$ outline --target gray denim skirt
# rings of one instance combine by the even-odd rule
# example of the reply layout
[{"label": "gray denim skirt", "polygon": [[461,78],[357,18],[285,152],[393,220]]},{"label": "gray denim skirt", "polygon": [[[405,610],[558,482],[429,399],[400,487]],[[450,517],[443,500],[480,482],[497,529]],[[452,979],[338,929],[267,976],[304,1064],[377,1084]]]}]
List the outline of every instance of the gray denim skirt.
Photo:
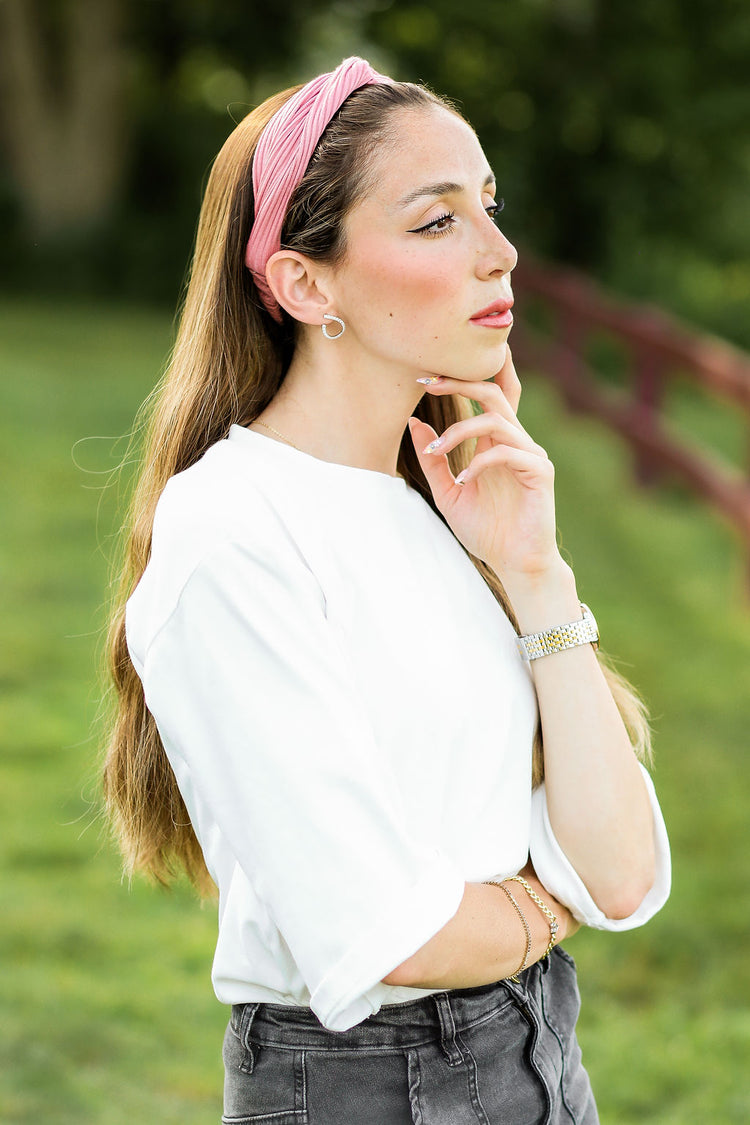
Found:
[{"label": "gray denim skirt", "polygon": [[234,1005],[224,1041],[225,1090],[223,1122],[278,1125],[536,1125],[598,1125],[598,1115],[574,1031],[580,1005],[574,960],[558,946],[547,959],[521,973],[518,984],[508,980],[477,988],[443,991],[403,1004],[388,1005],[346,1032],[333,1032],[323,1027],[310,1008],[259,1003]]}]

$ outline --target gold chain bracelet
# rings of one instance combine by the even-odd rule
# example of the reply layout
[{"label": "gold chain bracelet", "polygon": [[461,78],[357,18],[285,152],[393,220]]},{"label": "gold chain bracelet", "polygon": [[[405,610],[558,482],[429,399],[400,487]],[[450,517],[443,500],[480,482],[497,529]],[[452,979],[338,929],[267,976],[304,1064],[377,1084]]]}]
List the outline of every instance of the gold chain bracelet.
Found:
[{"label": "gold chain bracelet", "polygon": [[543,959],[548,956],[556,944],[559,927],[557,917],[530,885],[526,879],[519,875],[509,876],[506,881],[516,881],[522,886],[532,900],[544,914],[549,924],[550,932],[550,941],[541,959]]},{"label": "gold chain bracelet", "polygon": [[521,963],[516,971],[507,978],[519,984],[519,974],[526,969],[531,950],[532,942],[531,930],[520,906],[515,897],[507,887],[501,882],[487,881],[488,884],[498,886],[504,893],[510,901],[519,917],[523,926],[526,938],[526,946],[523,958]]}]

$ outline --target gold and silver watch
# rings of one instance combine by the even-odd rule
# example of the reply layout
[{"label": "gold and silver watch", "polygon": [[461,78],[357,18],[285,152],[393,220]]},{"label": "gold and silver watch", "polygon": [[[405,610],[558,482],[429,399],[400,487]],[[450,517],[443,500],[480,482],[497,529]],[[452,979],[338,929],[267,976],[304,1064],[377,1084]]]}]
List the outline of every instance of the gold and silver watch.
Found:
[{"label": "gold and silver watch", "polygon": [[584,644],[590,643],[596,651],[599,646],[599,635],[597,623],[589,607],[581,602],[580,604],[583,616],[580,620],[532,634],[518,637],[517,640],[519,651],[524,661],[529,662],[538,658]]}]

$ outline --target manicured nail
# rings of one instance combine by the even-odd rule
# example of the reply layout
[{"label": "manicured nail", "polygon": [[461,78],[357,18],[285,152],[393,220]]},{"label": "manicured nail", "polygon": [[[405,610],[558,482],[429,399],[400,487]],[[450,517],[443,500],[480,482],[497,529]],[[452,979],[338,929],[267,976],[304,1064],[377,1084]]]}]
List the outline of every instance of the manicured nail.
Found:
[{"label": "manicured nail", "polygon": [[438,437],[427,445],[423,450],[423,454],[428,454],[433,452],[442,446],[443,442],[443,437]]},{"label": "manicured nail", "polygon": [[432,377],[423,377],[416,380],[419,383],[426,385],[430,385],[438,383],[443,380],[443,376],[434,376]]},{"label": "manicured nail", "polygon": [[468,469],[464,469],[455,479],[455,484],[460,485],[464,484],[468,473]]}]

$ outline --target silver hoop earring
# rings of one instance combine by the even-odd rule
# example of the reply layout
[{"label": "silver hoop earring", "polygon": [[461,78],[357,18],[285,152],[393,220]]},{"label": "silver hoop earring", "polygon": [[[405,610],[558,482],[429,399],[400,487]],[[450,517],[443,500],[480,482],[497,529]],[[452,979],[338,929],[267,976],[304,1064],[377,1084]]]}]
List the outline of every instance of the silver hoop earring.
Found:
[{"label": "silver hoop earring", "polygon": [[323,336],[328,340],[337,340],[343,335],[346,330],[346,326],[344,320],[337,316],[330,314],[324,314],[324,321],[335,321],[341,326],[339,331],[334,335],[330,335],[328,331],[328,326],[325,322],[321,326]]}]

